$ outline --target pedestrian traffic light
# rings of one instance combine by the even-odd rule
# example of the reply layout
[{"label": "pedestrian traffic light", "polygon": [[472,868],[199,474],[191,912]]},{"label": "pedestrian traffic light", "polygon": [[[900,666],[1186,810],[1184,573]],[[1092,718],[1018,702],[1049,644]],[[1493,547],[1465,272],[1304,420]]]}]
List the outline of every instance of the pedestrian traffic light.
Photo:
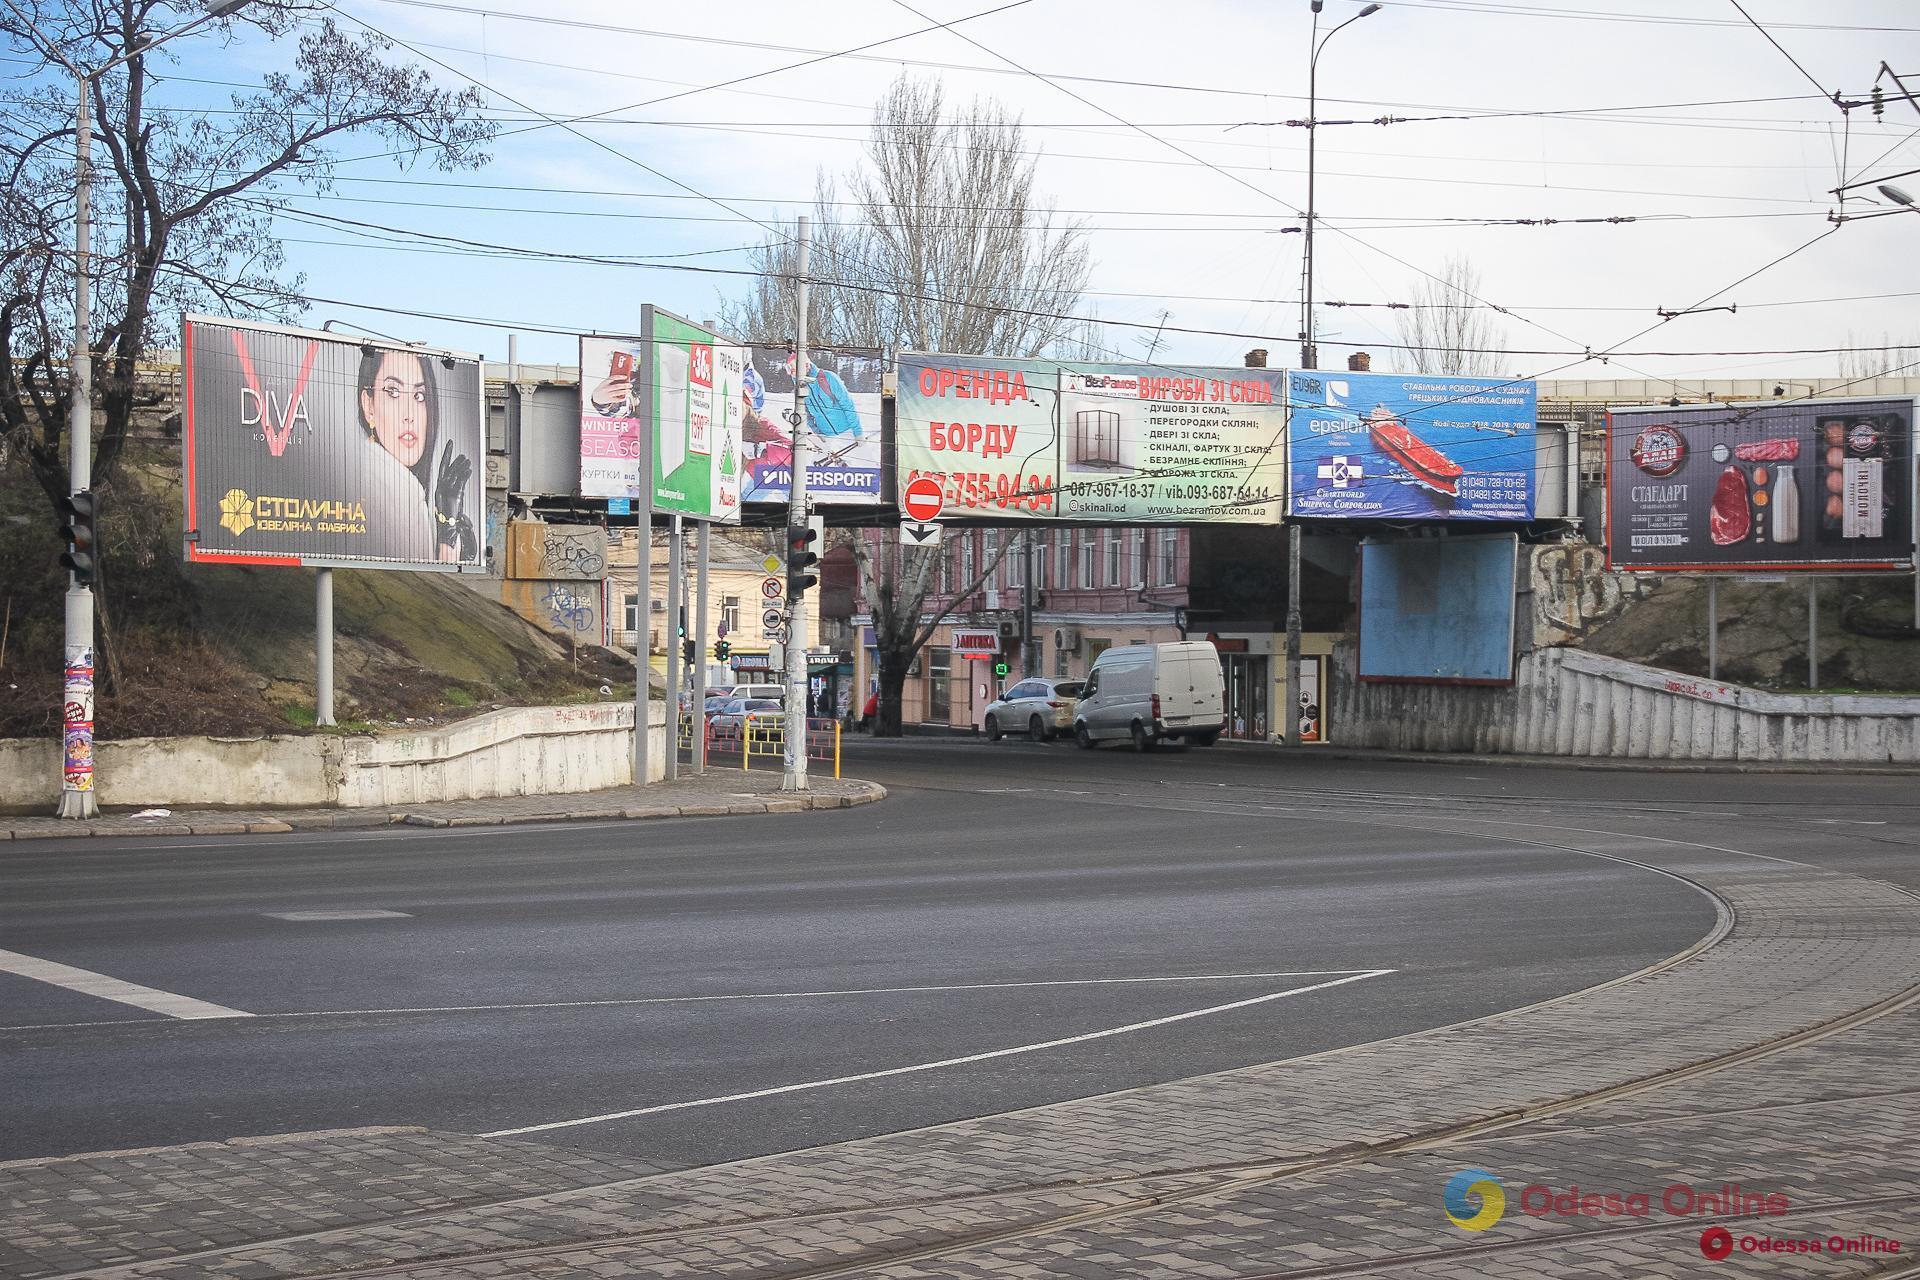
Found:
[{"label": "pedestrian traffic light", "polygon": [[994,674],[997,678],[1004,679],[1010,674],[1010,665],[1004,661],[997,661],[994,665]]},{"label": "pedestrian traffic light", "polygon": [[789,600],[797,600],[818,581],[817,575],[809,572],[819,561],[819,555],[811,548],[819,535],[816,529],[804,525],[790,527],[787,531],[787,596]]},{"label": "pedestrian traffic light", "polygon": [[98,556],[95,524],[96,498],[92,493],[83,491],[66,496],[59,504],[63,523],[59,534],[69,547],[60,557],[60,563],[70,571],[77,586],[92,587],[97,574]]},{"label": "pedestrian traffic light", "polygon": [[713,654],[716,661],[725,662],[729,657],[731,650],[731,645],[728,640],[722,639],[715,642],[713,649]]}]

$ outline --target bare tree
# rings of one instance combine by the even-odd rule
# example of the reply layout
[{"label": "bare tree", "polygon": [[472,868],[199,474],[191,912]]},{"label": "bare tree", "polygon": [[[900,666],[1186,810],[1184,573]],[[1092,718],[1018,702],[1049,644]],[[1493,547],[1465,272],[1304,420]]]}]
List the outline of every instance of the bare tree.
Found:
[{"label": "bare tree", "polygon": [[1488,376],[1502,374],[1507,363],[1501,336],[1484,305],[1475,300],[1481,289],[1480,274],[1465,256],[1449,257],[1438,279],[1425,278],[1415,290],[1408,309],[1397,313],[1396,324],[1403,343],[1409,348],[1402,357],[1413,373]]},{"label": "bare tree", "polygon": [[1911,339],[1901,342],[1894,340],[1891,334],[1883,331],[1878,345],[1866,345],[1867,339],[1859,339],[1849,330],[1847,337],[1847,350],[1839,354],[1838,377],[1846,380],[1871,378],[1886,375],[1897,369],[1909,377],[1920,370],[1920,344]]},{"label": "bare tree", "polygon": [[74,76],[66,69],[120,66],[86,81],[95,137],[91,200],[99,216],[90,257],[95,488],[110,488],[135,406],[137,361],[190,310],[286,319],[302,311],[300,278],[282,280],[284,257],[273,223],[297,189],[327,190],[338,141],[377,138],[402,165],[425,157],[443,171],[477,167],[496,126],[478,116],[481,94],[436,89],[424,69],[387,61],[390,42],[369,32],[350,35],[303,0],[259,0],[177,42],[220,45],[244,24],[277,39],[299,33],[291,74],[271,72],[257,92],[232,95],[230,110],[211,112],[169,106],[167,87],[175,44],[143,52],[160,34],[183,27],[203,11],[189,0],[10,0],[0,11],[0,48],[25,68],[0,88],[0,159],[8,193],[0,212],[0,426],[55,506],[68,489],[64,445],[70,396],[67,368],[73,329]]},{"label": "bare tree", "polygon": [[[836,197],[842,185],[822,176],[816,188],[808,333],[821,344],[1031,357],[1087,340],[1086,323],[1074,316],[1091,267],[1085,225],[1058,217],[1035,190],[1035,163],[1023,153],[1019,118],[994,101],[977,100],[949,114],[940,81],[901,75],[876,104],[865,164],[844,176],[851,212]],[[941,549],[903,546],[896,529],[849,531],[863,596],[873,619],[881,684],[880,734],[899,735],[901,693],[914,657],[959,600],[977,591],[1014,542],[1011,530],[996,536],[979,576],[934,611],[926,607]],[[744,339],[776,342],[791,339],[797,306],[794,241],[781,234],[759,248],[756,266],[768,274],[723,310],[725,326]]]}]

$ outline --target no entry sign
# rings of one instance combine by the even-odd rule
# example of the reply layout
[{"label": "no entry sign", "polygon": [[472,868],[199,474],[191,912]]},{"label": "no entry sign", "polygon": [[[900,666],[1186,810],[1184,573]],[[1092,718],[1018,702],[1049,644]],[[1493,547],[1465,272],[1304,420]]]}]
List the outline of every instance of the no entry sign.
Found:
[{"label": "no entry sign", "polygon": [[902,495],[902,511],[910,520],[922,523],[933,521],[938,517],[944,505],[942,487],[938,481],[926,476],[922,476],[909,481]]}]

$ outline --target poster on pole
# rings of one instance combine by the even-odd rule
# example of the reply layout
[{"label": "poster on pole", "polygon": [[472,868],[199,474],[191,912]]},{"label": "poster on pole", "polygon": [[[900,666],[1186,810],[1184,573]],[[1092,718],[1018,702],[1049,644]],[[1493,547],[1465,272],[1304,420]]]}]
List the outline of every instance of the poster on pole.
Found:
[{"label": "poster on pole", "polygon": [[[808,492],[813,503],[833,505],[877,505],[882,498],[881,407],[885,361],[879,350],[835,350],[808,348],[807,399]],[[742,500],[749,503],[787,504],[791,479],[792,431],[786,416],[794,404],[796,353],[787,345],[758,345],[748,348],[748,364],[742,389],[742,430],[746,461]]]},{"label": "poster on pole", "polygon": [[1284,375],[1278,370],[994,359],[925,353],[900,357],[896,446],[901,483],[926,475],[943,484],[946,515],[1139,523],[1180,522],[1278,523],[1283,496],[1286,407]]},{"label": "poster on pole", "polygon": [[652,509],[715,522],[739,523],[741,515],[743,389],[747,366],[746,348],[668,312],[649,306],[643,308],[643,329],[650,351],[642,397],[652,438]]},{"label": "poster on pole", "polygon": [[182,326],[184,551],[188,562],[454,570],[483,566],[484,397],[479,356],[215,317],[188,316]]},{"label": "poster on pole", "polygon": [[1456,376],[1294,370],[1289,376],[1292,417],[1289,446],[1290,514],[1301,517],[1467,521],[1527,521],[1534,516],[1536,386],[1532,381]]},{"label": "poster on pole", "polygon": [[1913,399],[1860,398],[1637,408],[1611,411],[1607,433],[1607,549],[1610,569],[1701,572],[1779,569],[1884,570],[1908,568],[1914,557]]}]

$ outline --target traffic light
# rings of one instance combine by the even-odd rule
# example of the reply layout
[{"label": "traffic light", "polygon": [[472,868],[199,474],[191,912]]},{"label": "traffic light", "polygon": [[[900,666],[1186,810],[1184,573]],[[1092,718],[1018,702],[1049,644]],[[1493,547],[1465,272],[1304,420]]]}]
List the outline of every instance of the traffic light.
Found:
[{"label": "traffic light", "polygon": [[713,652],[715,660],[724,663],[729,657],[731,650],[731,642],[722,638],[714,643]]},{"label": "traffic light", "polygon": [[695,640],[690,637],[682,641],[683,664],[688,667],[693,666],[697,659],[698,653]]},{"label": "traffic light", "polygon": [[1010,673],[1010,665],[1005,661],[997,661],[994,665],[994,675],[1000,679],[1005,679]]},{"label": "traffic light", "polygon": [[787,596],[789,600],[797,600],[819,581],[816,575],[808,571],[819,562],[819,556],[811,547],[820,535],[817,530],[808,526],[794,526],[787,529]]},{"label": "traffic light", "polygon": [[59,533],[69,548],[60,555],[60,563],[70,570],[77,585],[91,587],[97,575],[98,555],[95,525],[96,497],[89,491],[67,495],[61,500],[60,507],[63,523]]}]

